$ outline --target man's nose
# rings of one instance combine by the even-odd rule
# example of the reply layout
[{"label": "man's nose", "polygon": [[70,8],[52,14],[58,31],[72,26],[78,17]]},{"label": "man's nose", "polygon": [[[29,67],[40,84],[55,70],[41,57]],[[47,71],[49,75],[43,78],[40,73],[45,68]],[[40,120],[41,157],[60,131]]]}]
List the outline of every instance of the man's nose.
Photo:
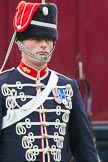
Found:
[{"label": "man's nose", "polygon": [[47,47],[47,43],[46,40],[41,40],[41,48],[45,49]]}]

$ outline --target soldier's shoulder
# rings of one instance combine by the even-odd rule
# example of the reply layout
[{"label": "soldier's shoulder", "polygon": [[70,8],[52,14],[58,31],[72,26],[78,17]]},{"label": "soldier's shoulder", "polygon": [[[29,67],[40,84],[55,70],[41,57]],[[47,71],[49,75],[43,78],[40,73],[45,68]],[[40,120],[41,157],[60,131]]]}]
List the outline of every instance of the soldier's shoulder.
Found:
[{"label": "soldier's shoulder", "polygon": [[0,73],[0,83],[3,81],[8,80],[13,72],[15,71],[15,70],[14,66],[13,68],[5,70]]},{"label": "soldier's shoulder", "polygon": [[53,70],[50,71],[52,71],[58,76],[61,81],[73,82],[77,82],[77,80],[71,76],[68,76]]}]

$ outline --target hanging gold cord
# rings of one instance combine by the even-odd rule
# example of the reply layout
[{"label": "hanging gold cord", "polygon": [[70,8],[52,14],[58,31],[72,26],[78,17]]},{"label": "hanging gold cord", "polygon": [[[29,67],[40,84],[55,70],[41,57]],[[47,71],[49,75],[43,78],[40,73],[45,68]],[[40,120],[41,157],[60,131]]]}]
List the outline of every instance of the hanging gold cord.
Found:
[{"label": "hanging gold cord", "polygon": [[1,74],[3,70],[5,65],[6,65],[8,59],[13,46],[15,39],[16,35],[16,31],[14,31],[12,38],[7,51],[4,61],[0,70],[0,74]]}]

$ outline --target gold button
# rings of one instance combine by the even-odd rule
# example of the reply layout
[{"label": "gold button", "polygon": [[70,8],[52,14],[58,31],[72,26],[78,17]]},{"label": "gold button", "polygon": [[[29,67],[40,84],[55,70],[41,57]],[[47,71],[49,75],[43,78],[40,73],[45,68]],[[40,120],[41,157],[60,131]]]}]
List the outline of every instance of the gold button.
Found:
[{"label": "gold button", "polygon": [[23,71],[26,72],[27,72],[27,67],[22,67]]},{"label": "gold button", "polygon": [[27,69],[27,73],[30,74],[31,72],[31,70],[29,69]]}]

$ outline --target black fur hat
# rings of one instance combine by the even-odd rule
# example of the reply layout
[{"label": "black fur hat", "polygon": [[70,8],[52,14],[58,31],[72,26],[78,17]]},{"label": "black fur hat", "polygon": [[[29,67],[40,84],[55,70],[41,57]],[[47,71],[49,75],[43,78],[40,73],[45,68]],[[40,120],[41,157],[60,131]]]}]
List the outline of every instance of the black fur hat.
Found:
[{"label": "black fur hat", "polygon": [[[30,38],[40,38],[51,39],[54,41],[56,41],[58,39],[57,22],[57,8],[55,4],[53,3],[40,3],[37,9],[34,9],[38,6],[36,6],[37,3],[28,3],[24,1],[22,1],[23,3],[20,2],[21,5],[17,7],[17,11],[13,21],[13,25],[15,30],[17,31],[16,34],[16,39],[20,41],[23,40]],[[24,7],[27,5],[26,10]],[[29,19],[29,17],[31,13],[31,17]],[[28,11],[29,9],[29,13]],[[35,7],[34,6],[35,4]]]}]

